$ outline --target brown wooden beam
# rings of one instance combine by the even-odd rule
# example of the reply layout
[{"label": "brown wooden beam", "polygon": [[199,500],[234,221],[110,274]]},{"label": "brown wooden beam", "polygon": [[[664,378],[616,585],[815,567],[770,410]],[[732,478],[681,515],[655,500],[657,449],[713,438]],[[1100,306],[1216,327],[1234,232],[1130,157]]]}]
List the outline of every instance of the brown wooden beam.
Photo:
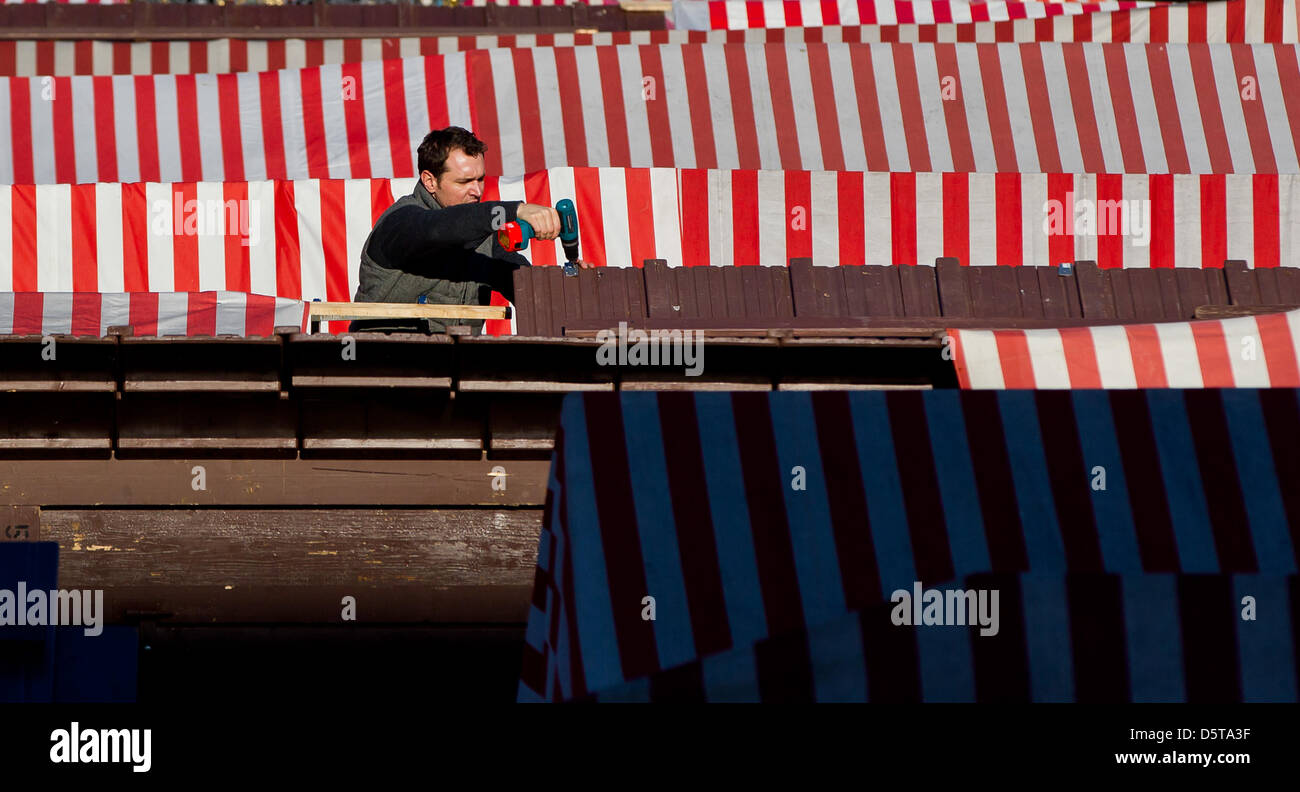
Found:
[{"label": "brown wooden beam", "polygon": [[1210,305],[1198,306],[1195,310],[1195,319],[1221,319],[1265,314],[1282,313],[1294,310],[1300,309],[1300,305]]}]

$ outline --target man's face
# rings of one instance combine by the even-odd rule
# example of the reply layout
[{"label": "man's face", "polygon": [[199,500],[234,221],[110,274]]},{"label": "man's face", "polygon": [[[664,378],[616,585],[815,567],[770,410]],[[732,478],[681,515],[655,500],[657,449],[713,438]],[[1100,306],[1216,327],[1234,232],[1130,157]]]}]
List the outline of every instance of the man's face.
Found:
[{"label": "man's face", "polygon": [[485,161],[482,155],[470,157],[463,150],[453,149],[445,161],[446,170],[436,181],[429,171],[422,172],[421,178],[424,185],[444,207],[480,202],[484,190],[485,170]]}]

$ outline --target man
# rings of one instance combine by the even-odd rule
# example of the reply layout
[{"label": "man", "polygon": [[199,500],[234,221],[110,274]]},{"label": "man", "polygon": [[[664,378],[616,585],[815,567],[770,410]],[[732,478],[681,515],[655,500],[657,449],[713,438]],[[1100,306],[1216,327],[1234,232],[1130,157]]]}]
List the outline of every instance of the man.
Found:
[{"label": "man", "polygon": [[[521,220],[530,223],[538,240],[554,240],[560,232],[560,219],[554,208],[517,201],[481,202],[485,177],[485,144],[464,128],[452,127],[429,132],[417,150],[420,178],[412,194],[400,198],[380,216],[362,248],[358,290],[353,302],[418,302],[420,295],[433,304],[489,305],[493,289],[513,301],[513,270],[530,264],[521,254],[504,251],[497,242],[496,233],[506,222]],[[473,334],[481,333],[484,320],[426,320],[378,319],[351,322],[350,330],[445,332],[446,325],[469,325]]]}]

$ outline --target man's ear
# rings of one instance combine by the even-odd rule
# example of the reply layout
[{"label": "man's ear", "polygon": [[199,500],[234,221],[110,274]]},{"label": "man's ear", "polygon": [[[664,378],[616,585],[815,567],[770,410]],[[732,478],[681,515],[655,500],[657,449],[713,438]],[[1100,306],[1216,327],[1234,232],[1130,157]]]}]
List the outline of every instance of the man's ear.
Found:
[{"label": "man's ear", "polygon": [[437,187],[437,181],[431,172],[425,170],[420,173],[421,184],[431,193],[435,192]]}]

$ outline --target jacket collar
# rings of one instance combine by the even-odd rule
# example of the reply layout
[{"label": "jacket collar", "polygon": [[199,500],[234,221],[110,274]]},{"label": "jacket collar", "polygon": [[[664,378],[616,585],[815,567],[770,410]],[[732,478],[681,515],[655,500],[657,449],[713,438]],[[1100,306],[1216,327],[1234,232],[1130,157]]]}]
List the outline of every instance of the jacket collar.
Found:
[{"label": "jacket collar", "polygon": [[425,188],[422,182],[417,179],[413,194],[426,208],[433,209],[440,209],[444,208],[432,193]]}]

